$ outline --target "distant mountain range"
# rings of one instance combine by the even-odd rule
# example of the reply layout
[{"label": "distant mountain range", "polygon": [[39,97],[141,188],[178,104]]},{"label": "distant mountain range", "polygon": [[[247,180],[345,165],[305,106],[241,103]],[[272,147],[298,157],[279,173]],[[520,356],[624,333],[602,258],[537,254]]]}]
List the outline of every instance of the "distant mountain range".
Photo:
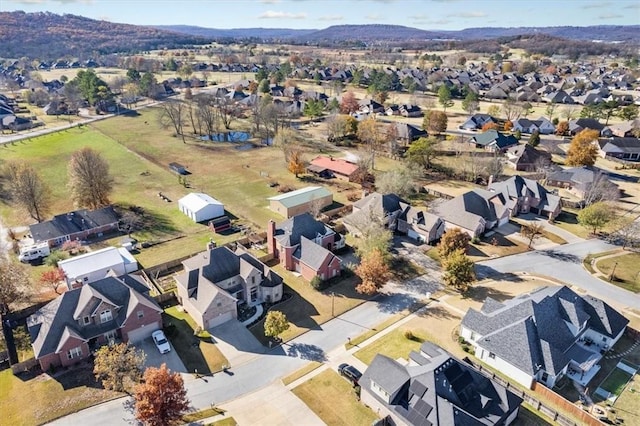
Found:
[{"label": "distant mountain range", "polygon": [[550,27],[516,27],[506,28],[492,27],[472,28],[454,31],[436,30],[427,31],[415,28],[397,25],[392,25],[370,24],[372,25],[338,25],[319,30],[309,29],[300,30],[290,29],[253,28],[241,29],[215,29],[183,25],[155,26],[155,28],[215,39],[220,38],[255,38],[267,41],[288,39],[292,41],[306,43],[316,43],[333,41],[358,40],[365,42],[378,41],[424,40],[453,39],[457,40],[490,39],[523,35],[543,34],[573,40],[590,41],[594,40],[610,42],[625,41],[640,42],[640,25],[626,26],[605,25],[580,27],[572,26]]},{"label": "distant mountain range", "polygon": [[319,30],[311,29],[304,30],[280,28],[215,29],[183,25],[161,26],[143,26],[115,23],[68,14],[60,15],[48,12],[29,13],[18,12],[0,12],[0,58],[16,58],[25,57],[44,60],[53,60],[66,57],[84,59],[110,53],[133,53],[147,50],[181,48],[209,43],[213,41],[240,41],[318,44],[327,45],[388,44],[423,47],[429,41],[459,40],[466,45],[480,39],[496,39],[491,42],[483,42],[485,47],[493,49],[497,44],[505,42],[499,38],[516,38],[523,35],[536,35],[540,37],[561,37],[554,41],[554,48],[562,45],[563,41],[568,44],[596,40],[607,42],[624,42],[625,46],[640,42],[640,25],[624,26],[488,28],[474,28],[457,31],[429,31],[398,25],[338,25]]}]

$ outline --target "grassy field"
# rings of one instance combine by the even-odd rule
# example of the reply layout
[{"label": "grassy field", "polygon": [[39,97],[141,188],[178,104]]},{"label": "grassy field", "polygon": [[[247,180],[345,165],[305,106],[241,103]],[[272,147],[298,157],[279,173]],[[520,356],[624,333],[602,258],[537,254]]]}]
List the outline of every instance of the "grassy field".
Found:
[{"label": "grassy field", "polygon": [[347,350],[357,346],[363,342],[391,326],[406,316],[408,312],[404,313],[399,313],[394,315],[390,317],[386,320],[367,331],[351,339],[344,345]]},{"label": "grassy field", "polygon": [[282,383],[286,386],[292,383],[302,377],[308,374],[323,365],[322,363],[315,361],[311,361],[306,365],[298,370],[282,378]]},{"label": "grassy field", "polygon": [[293,393],[299,398],[323,421],[328,425],[369,425],[378,418],[373,411],[366,407],[357,400],[355,393],[349,382],[331,370],[326,370],[313,378],[293,389]]},{"label": "grassy field", "polygon": [[614,405],[617,416],[624,419],[625,424],[634,425],[640,424],[640,375],[636,374],[628,384],[627,386],[617,399]]},{"label": "grassy field", "polygon": [[0,424],[7,425],[22,425],[26,426],[43,424],[57,418],[80,410],[110,399],[121,396],[119,393],[104,390],[94,381],[91,369],[78,369],[72,370],[54,379],[44,374],[25,380],[13,375],[11,369],[0,371],[0,411],[1,415]]},{"label": "grassy field", "polygon": [[614,395],[620,395],[631,377],[631,374],[616,367],[610,374],[607,378],[599,387],[609,392]]},{"label": "grassy field", "polygon": [[[366,364],[369,365],[377,354],[385,355],[393,359],[403,358],[406,359],[411,351],[417,351],[425,340],[432,340],[434,339],[425,332],[427,331],[413,329],[406,327],[394,330],[362,349],[356,352],[354,356]],[[410,331],[413,335],[413,339],[405,338],[405,331]]]},{"label": "grassy field", "polygon": [[222,365],[229,365],[228,361],[216,346],[210,340],[210,335],[206,332],[201,333],[197,336],[194,335],[194,330],[198,327],[190,316],[176,307],[166,308],[163,314],[163,319],[167,336],[170,340],[185,366],[188,372],[193,373],[197,370],[199,374],[205,375],[222,370]]},{"label": "grassy field", "polygon": [[480,243],[474,244],[470,244],[466,254],[474,261],[481,261],[487,258],[501,257],[503,256],[521,253],[528,251],[527,245],[514,239],[509,238],[497,233],[495,233],[489,237],[482,237]]},{"label": "grassy field", "polygon": [[608,278],[613,270],[615,266],[614,278],[611,282],[618,286],[639,294],[640,290],[640,253],[630,253],[623,255],[604,259],[597,261],[597,266]]},{"label": "grassy field", "polygon": [[552,426],[554,423],[534,409],[528,403],[523,403],[520,407],[517,418],[513,424],[515,426]]}]

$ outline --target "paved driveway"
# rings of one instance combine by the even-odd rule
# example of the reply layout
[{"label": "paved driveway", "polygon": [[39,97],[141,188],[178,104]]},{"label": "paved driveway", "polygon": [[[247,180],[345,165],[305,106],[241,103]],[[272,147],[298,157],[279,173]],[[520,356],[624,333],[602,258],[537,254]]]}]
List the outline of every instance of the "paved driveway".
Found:
[{"label": "paved driveway", "polygon": [[253,335],[246,327],[236,320],[231,320],[221,325],[209,330],[218,348],[228,360],[231,366],[236,366],[246,362],[254,358],[259,354],[265,353],[266,349]]},{"label": "paved driveway", "polygon": [[160,367],[164,362],[172,372],[185,372],[187,371],[182,361],[179,357],[172,344],[172,349],[169,353],[163,354],[160,353],[157,348],[151,337],[150,337],[135,345],[136,347],[143,350],[146,355],[145,366],[150,367]]}]

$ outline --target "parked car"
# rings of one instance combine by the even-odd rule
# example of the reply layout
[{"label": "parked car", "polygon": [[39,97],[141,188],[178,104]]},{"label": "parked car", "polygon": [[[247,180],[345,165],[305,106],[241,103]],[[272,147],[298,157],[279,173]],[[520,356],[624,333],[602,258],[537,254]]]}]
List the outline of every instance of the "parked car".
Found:
[{"label": "parked car", "polygon": [[348,364],[344,363],[339,365],[338,372],[355,386],[358,385],[359,378],[363,375],[356,368]]},{"label": "parked car", "polygon": [[155,344],[161,354],[167,353],[171,351],[171,348],[169,343],[165,336],[164,332],[161,330],[157,330],[152,333],[152,337]]}]

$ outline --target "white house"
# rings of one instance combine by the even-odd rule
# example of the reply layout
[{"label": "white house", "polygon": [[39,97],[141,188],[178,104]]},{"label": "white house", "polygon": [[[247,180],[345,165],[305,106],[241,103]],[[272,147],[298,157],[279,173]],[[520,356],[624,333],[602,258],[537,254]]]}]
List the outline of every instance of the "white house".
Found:
[{"label": "white house", "polygon": [[475,355],[481,360],[529,389],[537,381],[551,389],[561,377],[565,376],[584,387],[589,383],[600,369],[598,363],[602,357],[621,337],[629,321],[619,313],[601,300],[587,295],[581,296],[565,286],[549,286],[540,288],[502,303],[488,297],[479,312],[470,308],[461,323],[461,336],[475,347]]},{"label": "white house", "polygon": [[181,212],[182,212],[196,222],[202,222],[225,215],[224,214],[224,205],[219,201],[203,193],[191,193],[177,201],[178,205]]},{"label": "white house", "polygon": [[138,268],[138,264],[135,258],[124,248],[109,247],[104,249],[91,252],[58,262],[58,266],[62,269],[65,275],[67,284],[71,290],[74,283],[85,284],[94,282],[104,278],[109,274],[115,274],[115,276],[119,276],[136,271]]}]

